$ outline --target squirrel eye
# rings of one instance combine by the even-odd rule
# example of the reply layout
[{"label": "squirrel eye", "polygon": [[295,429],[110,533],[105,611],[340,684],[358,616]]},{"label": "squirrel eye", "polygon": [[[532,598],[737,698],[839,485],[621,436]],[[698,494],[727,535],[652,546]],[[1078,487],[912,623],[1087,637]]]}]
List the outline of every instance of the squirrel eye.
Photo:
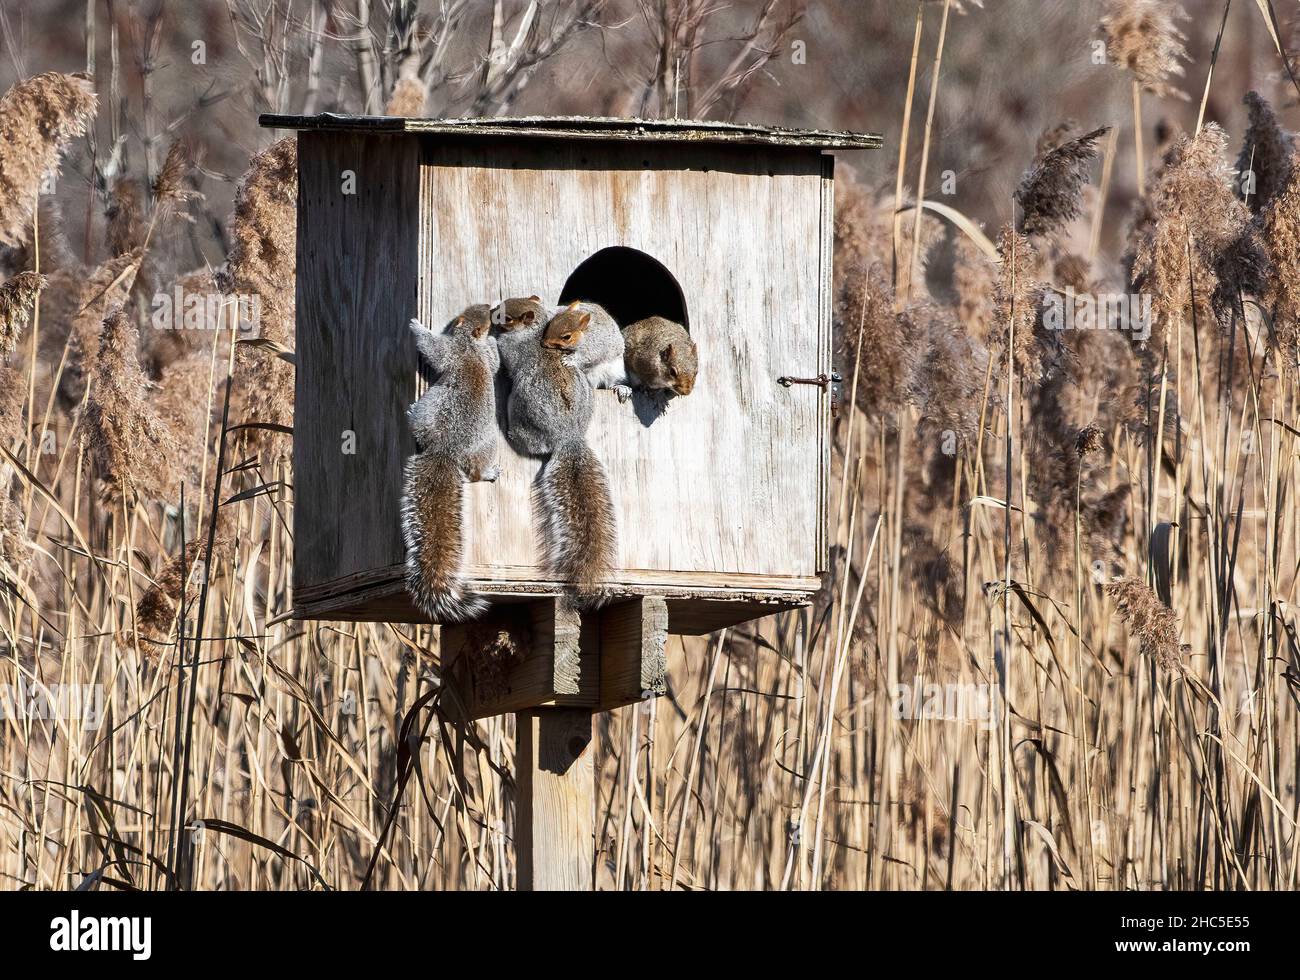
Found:
[{"label": "squirrel eye", "polygon": [[671,377],[675,380],[678,376],[678,370],[674,367],[670,367],[669,372]]},{"label": "squirrel eye", "polygon": [[561,339],[565,342],[571,341],[572,337],[572,333],[565,333]]}]

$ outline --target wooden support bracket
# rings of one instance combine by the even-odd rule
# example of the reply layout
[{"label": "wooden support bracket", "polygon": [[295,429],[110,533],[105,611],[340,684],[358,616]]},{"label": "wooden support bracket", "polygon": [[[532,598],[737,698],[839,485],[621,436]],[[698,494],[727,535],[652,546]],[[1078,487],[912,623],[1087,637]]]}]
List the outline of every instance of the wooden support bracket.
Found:
[{"label": "wooden support bracket", "polygon": [[449,712],[463,721],[542,707],[584,707],[591,711],[607,711],[665,693],[668,610],[663,597],[651,596],[618,601],[597,611],[580,614],[555,598],[526,604],[497,606],[481,621],[445,626],[442,633],[445,681],[452,696],[447,699]]},{"label": "wooden support bracket", "polygon": [[549,598],[530,603],[495,606],[482,620],[442,627],[442,640],[444,683],[454,695],[448,699],[449,711],[464,721],[545,706],[585,707],[595,711],[599,701],[598,670],[599,665],[597,623],[584,624],[578,614],[559,599]]},{"label": "wooden support bracket", "polygon": [[613,604],[600,611],[600,693],[599,710],[605,711],[664,694],[666,690],[666,644],[668,625],[667,604],[662,597],[648,596]]}]

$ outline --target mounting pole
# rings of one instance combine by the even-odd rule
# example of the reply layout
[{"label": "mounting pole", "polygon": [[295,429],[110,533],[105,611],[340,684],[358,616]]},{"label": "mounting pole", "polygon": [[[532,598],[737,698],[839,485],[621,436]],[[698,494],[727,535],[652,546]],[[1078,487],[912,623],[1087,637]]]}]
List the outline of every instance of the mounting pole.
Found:
[{"label": "mounting pole", "polygon": [[[663,596],[621,597],[599,610],[581,614],[556,597],[539,598],[526,606],[502,607],[475,623],[444,626],[441,638],[447,709],[462,722],[512,712],[516,719],[516,799],[515,846],[518,890],[593,890],[595,856],[595,794],[593,714],[641,702],[666,692],[668,609]],[[483,655],[506,632],[521,649],[507,655]]]},{"label": "mounting pole", "polygon": [[516,712],[516,805],[515,838],[518,891],[593,890],[595,799],[591,709],[551,707]]}]

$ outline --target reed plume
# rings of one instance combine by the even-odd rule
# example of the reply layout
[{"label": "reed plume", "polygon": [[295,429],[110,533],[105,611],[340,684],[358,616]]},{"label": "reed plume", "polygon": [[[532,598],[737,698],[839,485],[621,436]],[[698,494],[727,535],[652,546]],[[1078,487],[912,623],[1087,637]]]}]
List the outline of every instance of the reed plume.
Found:
[{"label": "reed plume", "polygon": [[51,273],[43,305],[42,352],[45,359],[57,365],[66,343],[70,348],[70,357],[60,383],[60,394],[67,404],[77,404],[85,392],[86,377],[93,372],[98,352],[103,323],[112,308],[126,302],[142,253],[136,250],[115,257],[88,271],[79,268],[59,270]]},{"label": "reed plume", "polygon": [[913,304],[905,313],[905,320],[909,325],[906,335],[921,353],[911,373],[910,400],[919,409],[921,429],[942,437],[943,433],[950,432],[957,437],[954,450],[975,438],[983,408],[984,381],[989,353],[980,341],[968,335],[951,311],[935,303]]},{"label": "reed plume", "polygon": [[152,383],[155,392],[153,403],[159,422],[167,434],[167,441],[173,448],[166,473],[161,475],[167,500],[176,500],[181,481],[187,481],[187,494],[196,499],[209,432],[212,410],[216,407],[212,389],[213,369],[209,352],[200,347],[186,355],[168,363]]},{"label": "reed plume", "polygon": [[39,249],[30,238],[18,246],[0,248],[0,269],[6,277],[37,268],[37,251],[39,251],[39,267],[42,273],[48,275],[55,272],[80,268],[81,261],[73,252],[65,227],[65,220],[60,202],[54,195],[44,194],[39,197],[37,212],[39,223]]},{"label": "reed plume", "polygon": [[[157,661],[163,646],[172,636],[182,605],[191,606],[198,598],[200,583],[199,566],[206,565],[207,545],[206,537],[186,542],[184,551],[165,558],[156,577],[140,594],[135,607],[136,635],[142,643],[141,650],[152,660]],[[229,561],[233,541],[224,530],[219,530],[213,545],[213,565]]]},{"label": "reed plume", "polygon": [[33,77],[14,86],[0,100],[0,204],[0,245],[16,246],[24,243],[30,233],[33,215],[42,181],[57,168],[59,159],[68,142],[84,133],[98,106],[91,79],[85,75],[48,72]]},{"label": "reed plume", "polygon": [[424,84],[417,78],[401,78],[395,83],[385,110],[386,115],[391,116],[419,118],[425,115],[426,105],[426,92]]},{"label": "reed plume", "polygon": [[1116,603],[1117,612],[1132,636],[1138,640],[1141,654],[1152,658],[1165,670],[1179,674],[1186,672],[1179,640],[1180,635],[1178,617],[1174,610],[1165,605],[1150,587],[1137,580],[1128,579],[1106,585],[1106,591]]},{"label": "reed plume", "polygon": [[6,281],[0,288],[0,362],[5,361],[12,353],[23,329],[27,323],[40,292],[47,284],[47,278],[34,272],[22,272]]},{"label": "reed plume", "polygon": [[1000,363],[1005,364],[1008,356],[1006,339],[1009,326],[1014,324],[1013,353],[1021,380],[1035,380],[1042,372],[1043,352],[1036,334],[1038,320],[1038,303],[1043,289],[1036,277],[1038,253],[1028,238],[1008,224],[1003,228],[997,243],[1001,263],[993,294],[993,319],[992,328]]},{"label": "reed plume", "polygon": [[1226,135],[1216,124],[1207,123],[1198,135],[1180,139],[1167,156],[1167,164],[1150,196],[1150,217],[1139,230],[1132,271],[1133,285],[1152,297],[1153,314],[1162,334],[1181,319],[1188,323],[1193,312],[1204,322],[1210,322],[1223,295],[1223,287],[1234,291],[1244,278],[1254,278],[1247,253],[1249,211],[1233,191],[1232,172],[1225,161]]},{"label": "reed plume", "polygon": [[[858,364],[857,405],[873,419],[890,416],[907,403],[918,404],[917,383],[931,387],[917,377],[918,367],[927,360],[929,329],[936,322],[937,308],[924,292],[918,292],[909,306],[900,305],[885,257],[892,253],[893,207],[877,199],[858,182],[850,179],[838,186],[834,233],[835,294],[833,308],[835,360],[850,377]],[[931,252],[942,237],[942,228],[928,217],[921,222],[919,255],[922,266],[927,265]],[[902,256],[911,261],[911,221],[904,222]]]},{"label": "reed plume", "polygon": [[218,284],[225,292],[233,292],[242,287],[252,287],[264,293],[263,300],[273,299],[285,291],[292,293],[296,266],[296,219],[297,173],[296,140],[289,136],[252,157],[249,168],[241,180],[230,222],[231,243],[226,269],[218,276]]},{"label": "reed plume", "polygon": [[1271,338],[1278,353],[1278,359],[1286,377],[1294,382],[1300,374],[1300,150],[1292,155],[1286,184],[1276,192],[1259,216],[1259,240],[1268,264],[1268,271],[1262,291],[1262,300],[1270,314]]},{"label": "reed plume", "polygon": [[1079,215],[1081,191],[1088,178],[1088,167],[1097,154],[1097,141],[1109,132],[1109,127],[1102,127],[1081,136],[1052,145],[1040,154],[1022,178],[1015,197],[1021,210],[1017,230],[1026,235],[1037,236],[1049,235],[1062,229],[1064,225]]},{"label": "reed plume", "polygon": [[[1236,163],[1236,171],[1243,179],[1243,195],[1252,212],[1259,214],[1291,180],[1295,144],[1293,136],[1282,128],[1271,107],[1259,94],[1251,90],[1242,100],[1248,109],[1248,125]],[[1253,179],[1247,184],[1244,179],[1248,173]]]},{"label": "reed plume", "polygon": [[[217,284],[225,292],[257,294],[261,306],[258,336],[292,350],[294,339],[297,169],[296,140],[287,137],[253,157],[239,188],[230,224],[232,242],[226,267],[217,276]],[[246,348],[240,350],[235,375],[235,385],[246,421],[292,425],[294,366],[265,352]],[[266,434],[263,430],[246,430],[251,445],[266,445]]]},{"label": "reed plume", "polygon": [[1105,38],[1107,53],[1111,61],[1126,69],[1143,89],[1157,96],[1186,98],[1185,94],[1174,87],[1171,80],[1184,76],[1184,63],[1188,57],[1185,45],[1186,37],[1176,25],[1189,19],[1181,5],[1173,0],[1109,0],[1100,24]]},{"label": "reed plume", "polygon": [[106,317],[97,350],[85,417],[91,457],[101,478],[117,496],[124,492],[154,499],[168,499],[176,493],[167,477],[177,449],[147,396],[150,386],[137,357],[137,329],[123,306],[115,306]]},{"label": "reed plume", "polygon": [[[0,448],[11,452],[15,451],[26,437],[23,422],[23,412],[27,388],[25,374],[17,368],[0,361]],[[27,553],[27,539],[21,514],[13,498],[13,484],[14,469],[7,459],[0,455],[0,558],[6,562],[16,562]]]},{"label": "reed plume", "polygon": [[[187,187],[185,181],[194,165],[189,146],[182,140],[178,139],[171,144],[163,164],[155,178],[152,188],[155,206],[161,209],[164,214],[170,215],[180,206],[201,197],[197,190]],[[181,217],[192,220],[182,213]]]}]

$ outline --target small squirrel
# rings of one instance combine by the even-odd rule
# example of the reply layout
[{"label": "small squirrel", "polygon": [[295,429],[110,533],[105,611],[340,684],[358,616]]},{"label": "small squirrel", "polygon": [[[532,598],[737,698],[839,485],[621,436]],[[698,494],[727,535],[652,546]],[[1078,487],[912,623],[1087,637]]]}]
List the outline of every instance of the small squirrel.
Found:
[{"label": "small squirrel", "polygon": [[499,329],[498,346],[512,385],[508,403],[508,439],[520,451],[533,456],[548,455],[535,486],[534,499],[539,516],[544,565],[553,576],[572,585],[580,598],[599,599],[602,581],[607,580],[615,565],[617,541],[616,517],[608,477],[602,463],[586,442],[585,434],[594,410],[592,384],[561,348],[542,346],[542,337],[548,324],[547,309],[536,296],[506,300],[492,312],[492,319]]},{"label": "small squirrel", "polygon": [[693,390],[698,372],[698,355],[696,346],[683,326],[661,317],[653,316],[629,325],[624,331],[626,372],[629,382],[634,386],[653,391],[666,390],[681,396],[689,395]]},{"label": "small squirrel", "polygon": [[618,324],[601,305],[576,300],[555,314],[546,325],[541,343],[546,348],[572,354],[572,363],[585,373],[594,388],[613,389],[621,402],[626,402],[633,392],[628,384],[624,361],[625,348],[623,334]]},{"label": "small squirrel", "polygon": [[494,376],[500,363],[495,339],[490,333],[489,307],[471,306],[450,323],[443,334],[435,334],[413,319],[409,325],[420,354],[438,375],[437,380],[408,411],[407,418],[419,450],[406,463],[402,501],[403,534],[406,545],[406,587],[418,608],[436,622],[456,622],[477,617],[487,609],[487,602],[466,590],[463,575],[466,532],[464,482],[495,481],[498,475]]},{"label": "small squirrel", "polygon": [[497,342],[502,362],[511,381],[511,390],[507,402],[507,438],[517,451],[532,456],[548,456],[557,441],[572,432],[584,433],[592,415],[594,403],[591,385],[576,368],[568,363],[565,352],[541,346],[541,339],[550,314],[538,297],[506,299],[492,311],[492,320],[499,330]]}]

